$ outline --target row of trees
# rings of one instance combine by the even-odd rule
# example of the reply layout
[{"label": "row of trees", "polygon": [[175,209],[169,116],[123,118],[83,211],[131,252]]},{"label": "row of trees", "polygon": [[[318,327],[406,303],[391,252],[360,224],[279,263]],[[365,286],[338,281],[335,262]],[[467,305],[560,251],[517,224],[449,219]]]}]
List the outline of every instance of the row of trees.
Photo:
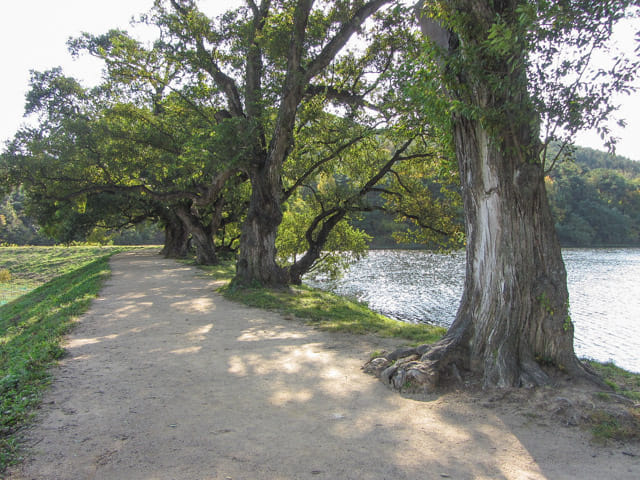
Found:
[{"label": "row of trees", "polygon": [[58,70],[34,73],[26,110],[39,119],[36,127],[21,129],[3,156],[3,184],[22,185],[29,193],[35,217],[63,236],[98,220],[108,226],[156,219],[166,231],[165,255],[180,256],[191,237],[201,263],[215,263],[220,249],[237,249],[236,284],[280,287],[297,281],[322,258],[326,249],[350,243],[356,253],[364,238],[350,223],[359,212],[382,209],[421,225],[425,240],[461,237],[455,214],[464,207],[467,254],[466,286],[457,318],[444,339],[426,350],[420,361],[405,364],[387,375],[400,388],[405,381],[428,386],[464,370],[480,374],[486,386],[536,385],[550,382],[546,365],[579,376],[588,375],[573,353],[573,328],[568,318],[566,277],[544,184],[550,141],[566,142],[583,126],[601,126],[611,113],[610,93],[627,87],[639,65],[620,58],[611,69],[589,69],[593,50],[605,45],[613,26],[636,1],[434,0],[410,7],[397,0],[247,0],[246,6],[212,20],[201,13],[194,0],[158,0],[143,21],[156,26],[161,34],[153,45],[142,45],[120,30],[97,36],[87,34],[70,43],[73,53],[91,53],[105,62],[105,82],[89,91]]},{"label": "row of trees", "polygon": [[[571,247],[640,246],[640,163],[591,149],[576,147],[572,160],[561,164],[546,177],[546,184],[556,229],[561,245]],[[347,245],[352,255],[357,256],[367,248],[439,248],[443,241],[425,245],[422,241],[420,227],[408,219],[400,222],[382,208],[365,212],[349,224],[340,225],[349,230],[331,237],[327,250],[343,250]],[[26,204],[30,202],[21,188],[6,196],[0,205],[0,243],[24,245],[49,245],[56,241],[26,213]],[[64,230],[72,235],[67,241],[93,241],[120,244],[158,244],[164,240],[156,224],[145,222],[135,225],[127,225],[121,229],[88,225],[91,229],[88,233],[77,228]],[[298,200],[287,209],[277,237],[277,248],[280,257],[291,258],[305,250],[305,240],[299,234],[305,223],[309,223],[311,212],[307,203]],[[343,265],[344,251],[342,255],[325,258],[318,266],[331,271]],[[369,205],[382,205],[384,200],[379,196],[368,198]],[[456,213],[459,224],[463,223],[463,211]],[[430,188],[439,190],[440,185],[434,183]]]},{"label": "row of trees", "polygon": [[[447,210],[455,207],[455,169],[442,167],[451,157],[443,143],[433,139],[442,134],[411,112],[401,96],[401,52],[418,51],[416,33],[405,8],[381,9],[389,1],[350,5],[339,3],[312,13],[311,3],[285,3],[276,7],[265,1],[260,9],[252,3],[213,22],[199,12],[194,2],[158,3],[144,21],[158,25],[163,36],[149,48],[117,30],[101,36],[85,35],[69,43],[74,54],[89,53],[105,61],[105,83],[89,90],[57,69],[33,74],[26,112],[40,119],[37,127],[20,130],[4,158],[9,183],[20,184],[29,191],[30,213],[57,239],[68,242],[86,235],[93,225],[112,228],[154,219],[166,229],[165,256],[184,257],[189,240],[195,245],[199,263],[216,264],[219,250],[239,250],[238,282],[271,285],[298,283],[302,275],[322,262],[332,264],[322,252],[346,249],[358,253],[366,247],[365,235],[350,224],[360,212],[379,208],[411,217],[444,241],[459,227],[449,220]],[[432,195],[425,183],[436,165],[449,186]],[[421,205],[407,200],[408,194],[421,196]],[[299,26],[283,22],[283,18],[297,18]],[[428,210],[436,210],[443,215],[424,216]],[[353,36],[361,42],[349,46]]]},{"label": "row of trees", "polygon": [[[546,186],[557,232],[561,245],[575,247],[640,246],[640,163],[591,149],[576,147],[571,161],[560,164],[546,177]],[[349,224],[340,225],[349,230],[331,237],[331,243],[324,246],[328,250],[344,250],[347,245],[353,255],[358,255],[368,246],[374,248],[396,248],[400,246],[423,249],[420,227],[408,219],[400,222],[382,208],[363,213]],[[55,241],[26,212],[26,204],[30,202],[21,188],[6,196],[0,206],[0,243],[14,244],[49,245]],[[118,244],[157,244],[164,240],[154,223],[144,222],[127,228],[117,229],[88,225],[91,229],[88,233],[76,228],[67,240],[108,242]],[[309,204],[298,199],[286,211],[277,238],[277,248],[280,257],[291,258],[304,251],[305,243],[299,232],[309,222],[312,211]],[[343,255],[326,258],[322,267],[329,270],[341,265]],[[367,199],[369,206],[384,204],[384,200],[378,195]],[[457,213],[458,223],[463,223],[463,211]],[[440,190],[441,185],[432,182],[431,190]],[[436,248],[442,245],[442,241],[429,245]],[[329,181],[337,181],[333,176]]]}]

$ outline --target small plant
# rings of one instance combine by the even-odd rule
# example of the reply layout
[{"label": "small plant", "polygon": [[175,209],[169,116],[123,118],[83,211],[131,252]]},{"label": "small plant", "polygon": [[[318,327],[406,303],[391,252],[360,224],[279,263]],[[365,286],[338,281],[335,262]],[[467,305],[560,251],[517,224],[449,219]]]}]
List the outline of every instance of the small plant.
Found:
[{"label": "small plant", "polygon": [[570,303],[568,299],[567,298],[566,304],[566,308],[567,316],[565,319],[563,326],[563,331],[568,332],[572,327],[573,326],[570,312]]},{"label": "small plant", "polygon": [[539,354],[538,353],[535,357],[536,362],[540,365],[544,367],[556,367],[555,361],[550,357]]},{"label": "small plant", "polygon": [[417,386],[417,384],[412,380],[406,380],[402,388],[403,391],[410,392],[414,392]]},{"label": "small plant", "polygon": [[9,270],[7,269],[0,269],[0,283],[9,283],[11,280],[11,274]]},{"label": "small plant", "polygon": [[621,419],[607,412],[598,410],[594,412],[590,415],[591,430],[595,439],[602,442],[612,441],[626,441],[638,439],[640,435],[640,424],[634,416],[629,419]]},{"label": "small plant", "polygon": [[538,298],[538,300],[541,304],[544,309],[546,310],[549,315],[553,315],[554,314],[554,310],[553,309],[550,301],[546,294],[547,293],[542,293]]}]

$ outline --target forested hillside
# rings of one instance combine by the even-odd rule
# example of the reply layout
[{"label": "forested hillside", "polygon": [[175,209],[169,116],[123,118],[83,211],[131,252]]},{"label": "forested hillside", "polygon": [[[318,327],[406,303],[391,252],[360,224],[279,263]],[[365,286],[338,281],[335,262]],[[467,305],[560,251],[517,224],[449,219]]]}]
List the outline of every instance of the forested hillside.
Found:
[{"label": "forested hillside", "polygon": [[585,148],[577,148],[574,161],[562,162],[547,178],[547,187],[552,209],[556,222],[556,230],[563,246],[640,246],[640,163],[624,158]]}]

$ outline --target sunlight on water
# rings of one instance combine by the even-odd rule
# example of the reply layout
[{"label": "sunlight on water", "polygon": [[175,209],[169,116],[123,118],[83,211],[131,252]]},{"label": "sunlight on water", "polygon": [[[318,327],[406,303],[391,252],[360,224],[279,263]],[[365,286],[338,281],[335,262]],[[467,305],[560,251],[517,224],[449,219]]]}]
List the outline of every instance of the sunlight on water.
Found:
[{"label": "sunlight on water", "polygon": [[640,373],[640,323],[637,318],[640,313],[640,249],[608,249],[604,250],[570,249],[563,252],[567,269],[572,318],[575,324],[575,349],[578,356],[586,356],[601,361],[613,360],[618,366]]},{"label": "sunlight on water", "polygon": [[[575,347],[577,355],[603,361],[613,360],[618,366],[640,373],[640,322],[636,319],[640,311],[640,249],[565,249],[563,254],[567,268],[571,305],[571,313],[575,326]],[[365,302],[374,310],[403,321],[431,323],[448,327],[454,318],[462,292],[464,280],[464,253],[442,254],[418,251],[383,250],[370,252],[368,257],[353,265],[342,279],[333,282],[325,279],[307,280],[308,284]]]}]

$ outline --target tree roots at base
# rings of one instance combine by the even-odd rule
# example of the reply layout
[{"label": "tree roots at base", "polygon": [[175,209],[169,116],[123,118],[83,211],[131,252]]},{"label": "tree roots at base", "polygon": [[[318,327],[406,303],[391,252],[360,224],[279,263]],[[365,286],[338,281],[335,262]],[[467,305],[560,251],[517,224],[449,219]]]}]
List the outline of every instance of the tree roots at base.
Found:
[{"label": "tree roots at base", "polygon": [[416,347],[405,347],[397,349],[390,353],[385,352],[368,361],[362,368],[364,372],[376,376],[384,383],[401,392],[412,393],[434,393],[438,388],[453,385],[471,385],[503,388],[524,387],[529,388],[555,384],[562,376],[563,380],[579,379],[584,380],[600,388],[608,388],[600,378],[587,366],[576,360],[577,366],[569,371],[548,366],[534,365],[521,365],[520,379],[517,385],[507,385],[493,384],[482,378],[482,372],[473,372],[469,367],[469,352],[453,342],[444,339],[434,344],[427,344]]},{"label": "tree roots at base", "polygon": [[[418,392],[431,393],[441,386],[445,378],[451,377],[462,383],[462,378],[455,362],[443,362],[441,351],[439,355],[433,355],[440,348],[427,344],[415,348],[409,347],[401,348],[372,359],[363,366],[364,371],[377,377],[384,383],[401,392]],[[437,356],[442,358],[433,358]]]}]

